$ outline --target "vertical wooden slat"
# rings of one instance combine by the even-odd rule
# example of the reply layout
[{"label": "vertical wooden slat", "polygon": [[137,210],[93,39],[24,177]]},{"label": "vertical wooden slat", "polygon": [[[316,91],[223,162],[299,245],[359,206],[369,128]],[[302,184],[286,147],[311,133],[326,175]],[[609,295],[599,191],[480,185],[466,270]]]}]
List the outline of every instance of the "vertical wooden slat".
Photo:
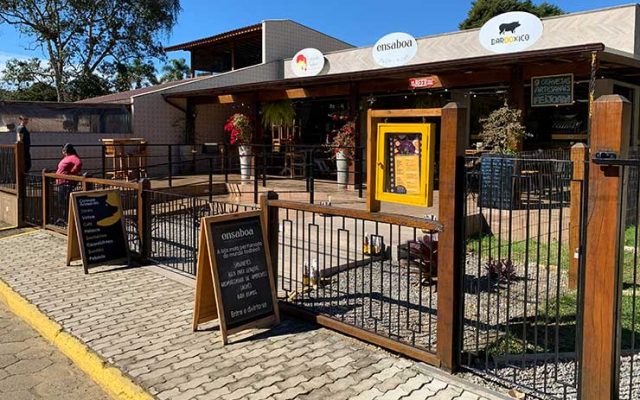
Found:
[{"label": "vertical wooden slat", "polygon": [[439,219],[445,229],[439,234],[438,257],[438,304],[437,337],[437,352],[443,368],[452,372],[459,366],[460,350],[461,313],[461,273],[459,263],[463,249],[462,225],[464,220],[463,211],[464,194],[463,190],[464,168],[464,153],[466,142],[466,108],[456,103],[449,103],[442,110],[441,135],[440,139],[439,192]]},{"label": "vertical wooden slat", "polygon": [[[582,400],[599,400],[616,399],[618,395],[618,365],[620,348],[620,335],[617,317],[620,312],[621,271],[622,243],[620,232],[624,219],[622,212],[626,198],[621,167],[596,165],[592,161],[589,166],[589,183],[584,280],[584,311],[582,331],[583,335],[580,366],[581,370],[580,392]],[[628,155],[631,109],[630,102],[618,95],[606,95],[594,102],[590,143],[590,149],[592,157],[599,151],[614,151],[621,159]]]},{"label": "vertical wooden slat", "polygon": [[570,211],[569,234],[569,288],[575,290],[578,286],[578,269],[580,252],[585,250],[580,248],[580,235],[582,203],[584,176],[584,172],[586,156],[586,145],[582,143],[578,143],[571,147],[571,159],[573,167],[573,174],[570,186]]},{"label": "vertical wooden slat", "polygon": [[367,113],[367,158],[366,162],[367,166],[367,176],[366,180],[367,184],[367,195],[366,202],[368,212],[376,212],[380,211],[380,201],[375,199],[376,181],[376,172],[377,168],[376,163],[377,124],[379,119],[372,116],[372,110],[370,108]]}]

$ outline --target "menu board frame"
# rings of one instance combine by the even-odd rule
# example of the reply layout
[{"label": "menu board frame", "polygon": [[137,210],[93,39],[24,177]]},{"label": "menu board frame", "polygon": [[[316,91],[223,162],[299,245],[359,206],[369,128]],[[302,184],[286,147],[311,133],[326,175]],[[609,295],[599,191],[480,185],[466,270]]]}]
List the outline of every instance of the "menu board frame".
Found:
[{"label": "menu board frame", "polygon": [[[531,77],[531,107],[546,107],[569,106],[575,104],[574,90],[575,82],[574,73],[568,73],[566,74],[562,74],[539,76],[535,76]],[[535,85],[536,80],[541,80],[559,78],[566,78],[569,77],[571,82],[570,87],[570,101],[561,103],[557,102],[547,103],[542,103],[536,102],[536,96],[535,92],[536,84]]]},{"label": "menu board frame", "polygon": [[[376,171],[375,178],[376,182],[375,195],[376,200],[414,206],[424,206],[429,207],[433,205],[433,199],[435,155],[435,135],[436,127],[434,123],[378,123],[377,128]],[[419,188],[418,193],[395,193],[387,190],[387,173],[394,174],[398,172],[390,158],[395,156],[389,153],[389,141],[393,135],[420,135],[420,142],[418,151],[419,161],[418,182],[411,185]]]},{"label": "menu board frame", "polygon": [[[193,330],[196,331],[199,324],[218,319],[223,344],[227,344],[229,335],[252,328],[267,327],[279,324],[280,318],[274,280],[273,271],[267,237],[267,229],[262,211],[249,211],[202,218],[200,223],[199,246],[196,279],[196,289],[193,320]],[[225,302],[222,289],[216,247],[214,243],[213,233],[217,225],[231,221],[240,222],[258,218],[260,229],[260,236],[264,257],[264,266],[268,275],[272,313],[260,318],[230,327],[225,316]]]},{"label": "menu board frame", "polygon": [[[87,274],[90,267],[105,265],[120,264],[124,262],[128,265],[130,264],[130,250],[128,244],[128,238],[123,222],[122,201],[120,189],[106,189],[100,190],[72,192],[69,198],[67,244],[67,252],[66,265],[69,266],[72,261],[81,260],[83,265],[84,273]],[[108,218],[116,217],[111,225],[119,224],[120,229],[116,228],[117,233],[122,232],[121,240],[124,246],[126,257],[108,258],[106,260],[92,263],[86,249],[86,232],[83,226],[78,206],[78,199],[85,197],[101,197],[110,195],[116,196],[118,202],[116,212]]]}]

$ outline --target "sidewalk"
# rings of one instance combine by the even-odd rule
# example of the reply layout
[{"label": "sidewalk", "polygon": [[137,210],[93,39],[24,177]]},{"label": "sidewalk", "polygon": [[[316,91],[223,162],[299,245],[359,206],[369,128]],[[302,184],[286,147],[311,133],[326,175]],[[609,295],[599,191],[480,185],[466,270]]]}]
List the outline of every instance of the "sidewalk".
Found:
[{"label": "sidewalk", "polygon": [[0,239],[0,279],[89,347],[107,362],[119,368],[149,393],[159,399],[400,399],[465,399],[494,398],[491,394],[450,384],[440,372],[431,374],[418,363],[314,325],[285,317],[281,325],[270,330],[248,331],[231,337],[231,344],[223,347],[216,330],[192,332],[193,282],[170,279],[156,267],[93,269],[91,275],[84,275],[80,266],[65,267],[66,237],[53,233],[38,231]]},{"label": "sidewalk", "polygon": [[50,344],[45,341],[39,334],[6,309],[4,304],[0,304],[0,398],[16,400],[23,399],[49,399],[56,398],[68,400],[104,400],[108,399],[107,395],[101,391],[99,387],[80,371],[63,355]]}]

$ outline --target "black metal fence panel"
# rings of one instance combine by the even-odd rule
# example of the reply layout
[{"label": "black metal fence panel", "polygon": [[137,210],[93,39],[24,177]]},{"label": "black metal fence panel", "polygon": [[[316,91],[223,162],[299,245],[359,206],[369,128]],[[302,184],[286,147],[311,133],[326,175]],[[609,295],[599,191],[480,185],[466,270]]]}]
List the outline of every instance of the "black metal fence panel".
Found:
[{"label": "black metal fence panel", "polygon": [[23,217],[25,222],[31,225],[40,226],[42,225],[43,212],[42,207],[42,177],[40,173],[31,173],[25,174],[24,181],[25,185],[24,196],[22,197],[23,205]]},{"label": "black metal fence panel", "polygon": [[466,240],[463,280],[464,324],[462,342],[464,366],[481,375],[537,397],[560,399],[575,398],[577,394],[577,345],[579,338],[579,292],[568,285],[569,258],[574,256],[569,249],[570,188],[573,166],[566,156],[559,159],[536,158],[532,156],[469,157],[465,158],[466,170],[465,234]]},{"label": "black metal fence panel", "polygon": [[15,147],[11,146],[0,146],[0,189],[5,189],[16,190],[16,174]]},{"label": "black metal fence panel", "polygon": [[279,243],[276,287],[281,300],[310,312],[330,317],[341,322],[431,353],[435,352],[437,316],[437,257],[438,235],[434,232],[424,232],[413,227],[339,215],[341,210],[334,208],[325,213],[279,208]]},{"label": "black metal fence panel", "polygon": [[197,260],[199,227],[201,218],[206,216],[219,215],[237,212],[256,210],[256,206],[235,204],[208,200],[203,198],[159,191],[145,190],[145,196],[150,205],[146,208],[151,210],[151,241],[150,258],[154,261],[164,265],[174,270],[195,277]]}]

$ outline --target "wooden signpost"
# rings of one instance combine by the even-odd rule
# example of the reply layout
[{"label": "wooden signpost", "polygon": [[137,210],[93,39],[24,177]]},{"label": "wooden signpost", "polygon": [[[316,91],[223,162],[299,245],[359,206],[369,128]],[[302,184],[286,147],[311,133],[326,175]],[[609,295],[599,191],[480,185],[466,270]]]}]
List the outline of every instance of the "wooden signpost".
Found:
[{"label": "wooden signpost", "polygon": [[66,265],[70,265],[71,261],[82,259],[85,275],[89,268],[98,265],[115,264],[125,262],[129,265],[129,251],[127,237],[124,228],[120,191],[115,189],[72,193],[69,200],[68,236]]},{"label": "wooden signpost", "polygon": [[197,330],[199,324],[218,319],[223,343],[228,343],[228,335],[247,329],[274,325],[280,322],[269,248],[265,245],[267,235],[260,211],[254,211],[202,218],[200,227],[195,300],[193,322],[193,331]]}]

